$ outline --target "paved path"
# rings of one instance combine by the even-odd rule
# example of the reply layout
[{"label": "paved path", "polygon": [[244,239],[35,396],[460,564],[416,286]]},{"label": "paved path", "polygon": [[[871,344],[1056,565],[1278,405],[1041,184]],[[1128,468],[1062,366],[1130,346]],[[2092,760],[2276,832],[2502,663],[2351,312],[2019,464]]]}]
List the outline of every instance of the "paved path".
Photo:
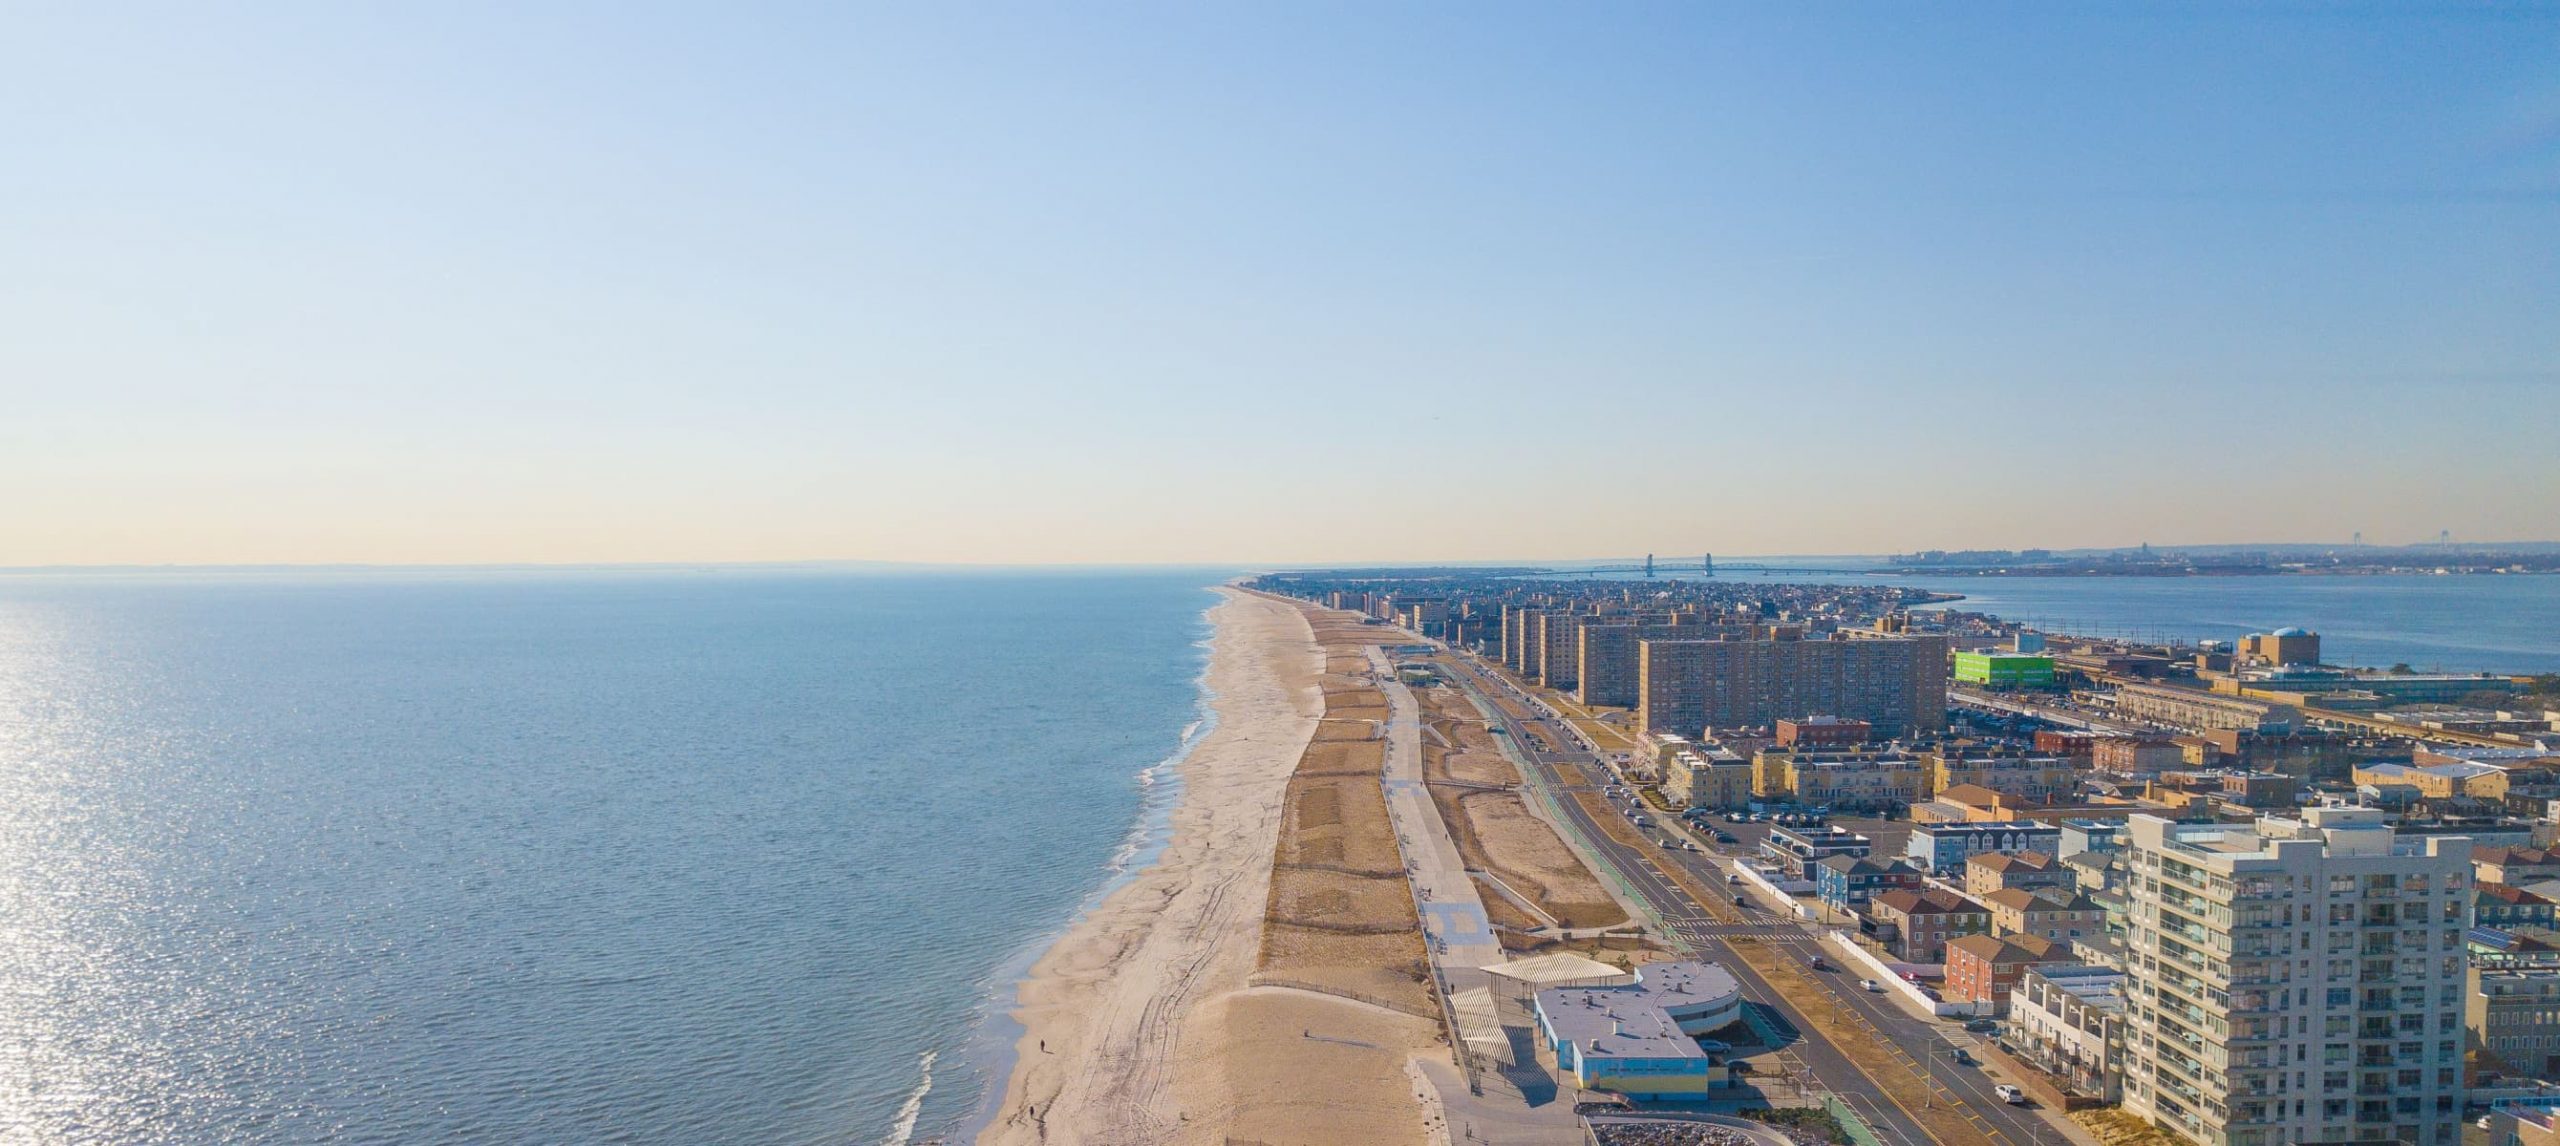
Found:
[{"label": "paved path", "polygon": [[1493,930],[1478,889],[1425,786],[1417,701],[1399,680],[1381,647],[1370,646],[1366,653],[1390,704],[1383,783],[1390,815],[1417,902],[1434,970],[1448,991],[1460,1036],[1482,1064],[1508,1063],[1510,1044],[1498,1021],[1484,968],[1506,959]]}]

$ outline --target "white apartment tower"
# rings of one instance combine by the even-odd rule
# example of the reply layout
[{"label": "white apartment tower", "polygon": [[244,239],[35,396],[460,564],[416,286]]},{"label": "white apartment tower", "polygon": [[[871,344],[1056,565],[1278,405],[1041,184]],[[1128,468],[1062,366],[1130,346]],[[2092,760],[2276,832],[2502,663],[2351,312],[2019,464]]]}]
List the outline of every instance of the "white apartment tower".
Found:
[{"label": "white apartment tower", "polygon": [[2182,824],[2139,814],[2128,821],[2127,1009],[2123,1107],[2175,1134],[2207,1146],[2290,1146],[2309,1143],[2397,1142],[2449,1146],[2459,1141],[2471,885],[2468,839],[2399,840],[2376,809],[2313,806],[2298,819],[2264,817],[2251,826]]}]

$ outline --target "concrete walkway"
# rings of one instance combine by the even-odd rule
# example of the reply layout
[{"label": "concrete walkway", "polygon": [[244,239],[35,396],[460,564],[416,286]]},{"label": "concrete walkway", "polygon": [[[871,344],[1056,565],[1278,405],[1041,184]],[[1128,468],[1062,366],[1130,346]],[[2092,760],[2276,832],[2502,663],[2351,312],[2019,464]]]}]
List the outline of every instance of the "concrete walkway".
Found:
[{"label": "concrete walkway", "polygon": [[1479,893],[1424,783],[1418,704],[1378,645],[1365,650],[1391,708],[1382,781],[1390,815],[1415,896],[1434,970],[1448,992],[1460,1036],[1478,1062],[1488,1067],[1508,1061],[1510,1046],[1495,1014],[1486,967],[1506,961]]}]

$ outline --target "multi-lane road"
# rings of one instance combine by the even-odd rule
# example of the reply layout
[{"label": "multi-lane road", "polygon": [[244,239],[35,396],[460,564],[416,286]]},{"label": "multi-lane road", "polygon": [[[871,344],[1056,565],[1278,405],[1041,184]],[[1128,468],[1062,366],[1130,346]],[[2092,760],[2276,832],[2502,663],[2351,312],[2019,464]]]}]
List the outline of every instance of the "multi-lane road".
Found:
[{"label": "multi-lane road", "polygon": [[1818,998],[1788,998],[1757,974],[1730,946],[1739,935],[1807,964],[1819,949],[1818,936],[1804,925],[1775,913],[1721,903],[1702,903],[1665,872],[1663,864],[1680,865],[1711,888],[1724,886],[1726,856],[1619,843],[1576,796],[1617,782],[1595,753],[1576,747],[1575,735],[1538,702],[1472,658],[1455,653],[1438,659],[1450,679],[1503,719],[1510,751],[1528,783],[1547,789],[1549,805],[1571,821],[1568,842],[1590,862],[1605,866],[1687,956],[1719,963],[1733,972],[1782,1049],[1770,1058],[1812,1088],[1829,1090],[1859,1112],[1890,1142],[1919,1146],[1934,1141],[1914,1113],[1889,1097],[1864,1072],[1816,1032],[1805,1008],[1858,1017],[1929,1081],[1930,1104],[1947,1103],[1987,1141],[2002,1146],[2063,1143],[2065,1135],[2035,1112],[2001,1103],[1981,1068],[1958,1061],[1954,1051],[1973,1042],[1950,1025],[1916,1017],[1880,996],[1862,990],[1846,970],[1812,974],[1827,990]]}]

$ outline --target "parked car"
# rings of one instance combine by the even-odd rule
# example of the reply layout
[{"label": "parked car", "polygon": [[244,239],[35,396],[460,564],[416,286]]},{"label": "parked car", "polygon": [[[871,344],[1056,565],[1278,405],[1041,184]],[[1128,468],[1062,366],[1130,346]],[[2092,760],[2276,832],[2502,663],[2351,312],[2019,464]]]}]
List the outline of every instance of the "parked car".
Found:
[{"label": "parked car", "polygon": [[1734,904],[1738,907],[1749,907],[1747,898],[1741,894],[1734,897]]},{"label": "parked car", "polygon": [[1881,993],[1884,989],[1878,982],[1872,979],[1862,979],[1859,984],[1863,989],[1872,993]]},{"label": "parked car", "polygon": [[1995,1087],[1995,1093],[2002,1102],[2012,1105],[2024,1105],[2028,1102],[2025,1093],[2019,1088],[2010,1084],[2000,1084]]},{"label": "parked car", "polygon": [[1974,1019],[1963,1024],[1963,1030],[1969,1033],[1984,1034],[1995,1033],[1999,1028],[1999,1023],[1989,1019]]}]

